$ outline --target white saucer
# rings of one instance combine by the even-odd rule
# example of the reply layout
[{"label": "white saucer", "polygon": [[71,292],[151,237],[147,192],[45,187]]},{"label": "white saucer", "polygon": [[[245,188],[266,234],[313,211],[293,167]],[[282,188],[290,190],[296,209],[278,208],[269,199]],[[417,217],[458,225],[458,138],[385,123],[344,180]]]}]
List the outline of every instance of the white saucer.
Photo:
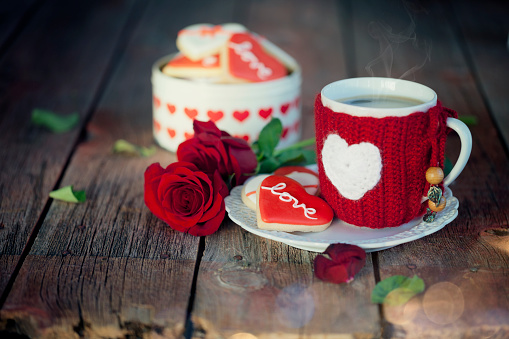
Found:
[{"label": "white saucer", "polygon": [[444,195],[447,201],[447,207],[438,214],[434,222],[426,224],[420,216],[406,224],[396,227],[380,229],[353,226],[335,218],[329,228],[322,232],[311,233],[297,232],[290,233],[277,231],[270,231],[258,229],[257,225],[256,212],[247,207],[242,201],[241,196],[242,185],[233,188],[229,196],[225,197],[226,210],[231,220],[246,230],[259,236],[281,242],[296,248],[317,252],[323,252],[332,243],[345,243],[357,245],[367,252],[379,251],[418,239],[438,231],[457,217],[459,203],[449,188],[445,188]]}]

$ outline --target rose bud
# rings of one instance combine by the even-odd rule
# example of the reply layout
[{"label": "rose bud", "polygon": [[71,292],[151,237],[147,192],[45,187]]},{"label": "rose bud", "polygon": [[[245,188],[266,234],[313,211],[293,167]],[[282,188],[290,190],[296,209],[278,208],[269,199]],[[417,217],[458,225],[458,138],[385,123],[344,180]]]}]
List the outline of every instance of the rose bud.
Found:
[{"label": "rose bud", "polygon": [[207,174],[211,174],[218,170],[222,178],[233,186],[243,184],[248,177],[247,175],[255,171],[257,164],[256,156],[249,145],[245,140],[233,137],[225,131],[220,131],[212,121],[204,122],[195,120],[193,123],[194,137],[185,141],[178,146],[177,153],[177,157],[179,161],[186,161],[194,164]]}]

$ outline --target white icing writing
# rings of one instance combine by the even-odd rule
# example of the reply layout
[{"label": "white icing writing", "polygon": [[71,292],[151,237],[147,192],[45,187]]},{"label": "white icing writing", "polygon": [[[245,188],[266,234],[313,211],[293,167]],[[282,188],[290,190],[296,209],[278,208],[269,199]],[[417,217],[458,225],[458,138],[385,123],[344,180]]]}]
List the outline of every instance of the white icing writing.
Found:
[{"label": "white icing writing", "polygon": [[305,217],[309,219],[318,219],[313,217],[309,216],[309,214],[316,214],[316,210],[313,208],[308,208],[304,203],[300,204],[298,200],[289,193],[287,192],[277,192],[283,190],[287,187],[285,183],[279,183],[272,187],[261,186],[261,189],[270,190],[273,195],[278,195],[280,200],[284,202],[293,202],[292,208],[303,208]]},{"label": "white icing writing", "polygon": [[249,64],[249,68],[257,71],[257,76],[261,79],[265,79],[272,75],[273,71],[259,60],[255,54],[251,51],[253,47],[251,42],[246,41],[239,44],[232,42],[229,43],[229,47],[234,50],[235,53],[240,56],[241,60]]}]

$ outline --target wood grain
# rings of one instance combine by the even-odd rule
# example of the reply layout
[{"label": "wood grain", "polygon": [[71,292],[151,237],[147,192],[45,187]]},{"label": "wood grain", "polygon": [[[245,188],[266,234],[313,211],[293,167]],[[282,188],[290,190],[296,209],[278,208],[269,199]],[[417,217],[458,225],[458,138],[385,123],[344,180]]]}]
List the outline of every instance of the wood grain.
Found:
[{"label": "wood grain", "polygon": [[507,74],[509,74],[509,23],[506,16],[507,12],[506,4],[495,1],[480,2],[468,1],[453,6],[451,10],[455,13],[456,22],[460,34],[465,36],[459,41],[464,43],[465,52],[467,60],[471,64],[473,75],[477,80],[480,92],[504,140],[506,152],[509,148],[509,117],[507,113],[509,109],[509,99],[507,95]]},{"label": "wood grain", "polygon": [[284,50],[297,60],[302,70],[302,116],[303,138],[309,138],[314,137],[314,99],[323,87],[329,83],[345,77],[347,72],[344,55],[349,52],[343,49],[342,22],[338,20],[344,9],[340,10],[334,1],[319,1],[314,4],[307,4],[303,2],[295,4],[284,1],[262,1],[253,3],[246,12],[250,13],[243,20],[248,28],[266,37]]},{"label": "wood grain", "polygon": [[[10,259],[1,261],[0,272],[0,294],[2,293],[29,238],[35,227],[48,200],[48,194],[55,186],[67,161],[94,100],[128,14],[133,2],[114,4],[102,1],[85,4],[74,4],[64,1],[50,1],[43,5],[8,49],[0,62],[0,145],[0,162],[2,166],[0,173],[0,224],[5,226],[0,231],[0,253]],[[31,111],[35,108],[49,109],[62,114],[78,112],[80,116],[80,124],[69,133],[53,134],[30,124]]]},{"label": "wood grain", "polygon": [[[158,162],[165,166],[176,160],[175,155],[159,149],[151,158],[132,158],[112,154],[111,150],[115,140],[122,138],[139,145],[153,145],[152,128],[152,99],[150,79],[152,62],[173,51],[174,38],[179,30],[189,24],[188,20],[206,21],[210,14],[215,20],[228,21],[227,7],[217,7],[204,1],[195,1],[184,4],[162,1],[151,1],[145,11],[143,5],[129,20],[130,29],[119,39],[127,45],[115,62],[111,79],[107,79],[99,102],[87,127],[86,140],[79,144],[62,181],[61,186],[71,184],[86,191],[87,199],[86,203],[75,205],[55,201],[51,205],[35,242],[22,267],[1,313],[3,319],[20,324],[38,323],[30,328],[36,337],[49,337],[56,332],[63,336],[88,335],[93,336],[100,333],[105,337],[152,335],[181,335],[184,330],[193,277],[199,238],[173,231],[151,214],[143,202],[143,174],[149,163]],[[29,316],[18,316],[28,308]]]},{"label": "wood grain", "polygon": [[0,53],[8,48],[9,43],[16,39],[17,36],[31,16],[38,6],[35,0],[29,1],[4,2],[0,8]]},{"label": "wood grain", "polygon": [[[353,6],[356,22],[355,31],[358,75],[363,75],[363,67],[379,55],[378,42],[370,38],[363,29],[371,22],[379,20],[392,27],[394,33],[402,31],[401,27],[407,27],[409,20],[414,20],[418,39],[432,41],[431,59],[415,76],[415,80],[433,88],[445,105],[457,110],[460,114],[477,116],[478,124],[471,127],[474,143],[470,160],[464,171],[451,187],[460,204],[458,218],[440,231],[424,238],[378,253],[381,279],[397,274],[409,276],[418,275],[425,281],[427,288],[425,293],[403,307],[395,308],[384,305],[385,336],[396,337],[403,335],[419,338],[458,336],[468,338],[506,333],[509,324],[508,309],[509,255],[505,233],[497,235],[486,233],[486,229],[506,228],[508,224],[509,206],[508,202],[509,188],[499,183],[508,181],[508,160],[473,76],[444,9],[436,3],[430,3],[421,12],[410,12],[414,17],[397,16],[388,3],[384,8],[379,2],[363,3],[356,2]],[[409,53],[404,52],[392,66],[392,76],[398,76],[422,58],[417,49]],[[458,153],[460,144],[453,134],[449,139],[447,154],[452,160]],[[405,46],[394,46],[394,53],[404,51]],[[486,240],[491,237],[498,240]]]},{"label": "wood grain", "polygon": [[[374,286],[373,269],[370,255],[366,265],[351,284],[336,285],[323,282],[314,277],[313,268],[314,253],[298,249],[248,233],[228,219],[217,233],[206,238],[205,248],[198,275],[196,295],[192,316],[196,337],[204,335],[208,338],[226,338],[237,333],[249,333],[259,338],[282,337],[289,338],[343,336],[376,337],[379,333],[379,319],[377,306],[370,303],[370,292]],[[254,1],[243,13],[249,13],[246,18],[236,19],[254,31],[264,35],[296,58],[303,70],[303,124],[305,137],[314,135],[313,109],[315,96],[325,84],[346,75],[345,64],[341,57],[343,51],[336,3],[329,1],[300,2],[282,1]]]}]

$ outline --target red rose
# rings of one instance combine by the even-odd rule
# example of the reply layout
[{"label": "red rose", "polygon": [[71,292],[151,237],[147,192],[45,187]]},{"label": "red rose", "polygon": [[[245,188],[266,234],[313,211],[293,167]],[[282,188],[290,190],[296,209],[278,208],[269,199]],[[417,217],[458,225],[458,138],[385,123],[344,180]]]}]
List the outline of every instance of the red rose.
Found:
[{"label": "red rose", "polygon": [[178,161],[186,161],[194,164],[203,171],[209,175],[218,170],[222,178],[227,182],[231,182],[232,186],[243,184],[248,177],[246,175],[254,172],[257,165],[257,160],[256,156],[246,141],[242,139],[233,137],[225,131],[220,131],[212,121],[207,122],[203,122],[195,120],[193,123],[194,137],[185,141],[179,145],[177,152]]},{"label": "red rose", "polygon": [[167,223],[171,228],[197,236],[202,236],[214,233],[219,227],[225,215],[225,206],[223,198],[228,194],[228,189],[217,171],[211,176],[201,171],[193,164],[185,162],[178,162],[170,164],[165,170],[157,162],[149,166],[145,172],[144,197],[146,205],[154,215]]},{"label": "red rose", "polygon": [[351,282],[356,274],[358,273],[365,264],[366,254],[362,248],[354,245],[337,243],[329,246],[324,253],[329,255],[330,259],[322,255],[317,256],[314,261],[314,270],[317,277],[322,280],[334,283],[338,283]]}]

